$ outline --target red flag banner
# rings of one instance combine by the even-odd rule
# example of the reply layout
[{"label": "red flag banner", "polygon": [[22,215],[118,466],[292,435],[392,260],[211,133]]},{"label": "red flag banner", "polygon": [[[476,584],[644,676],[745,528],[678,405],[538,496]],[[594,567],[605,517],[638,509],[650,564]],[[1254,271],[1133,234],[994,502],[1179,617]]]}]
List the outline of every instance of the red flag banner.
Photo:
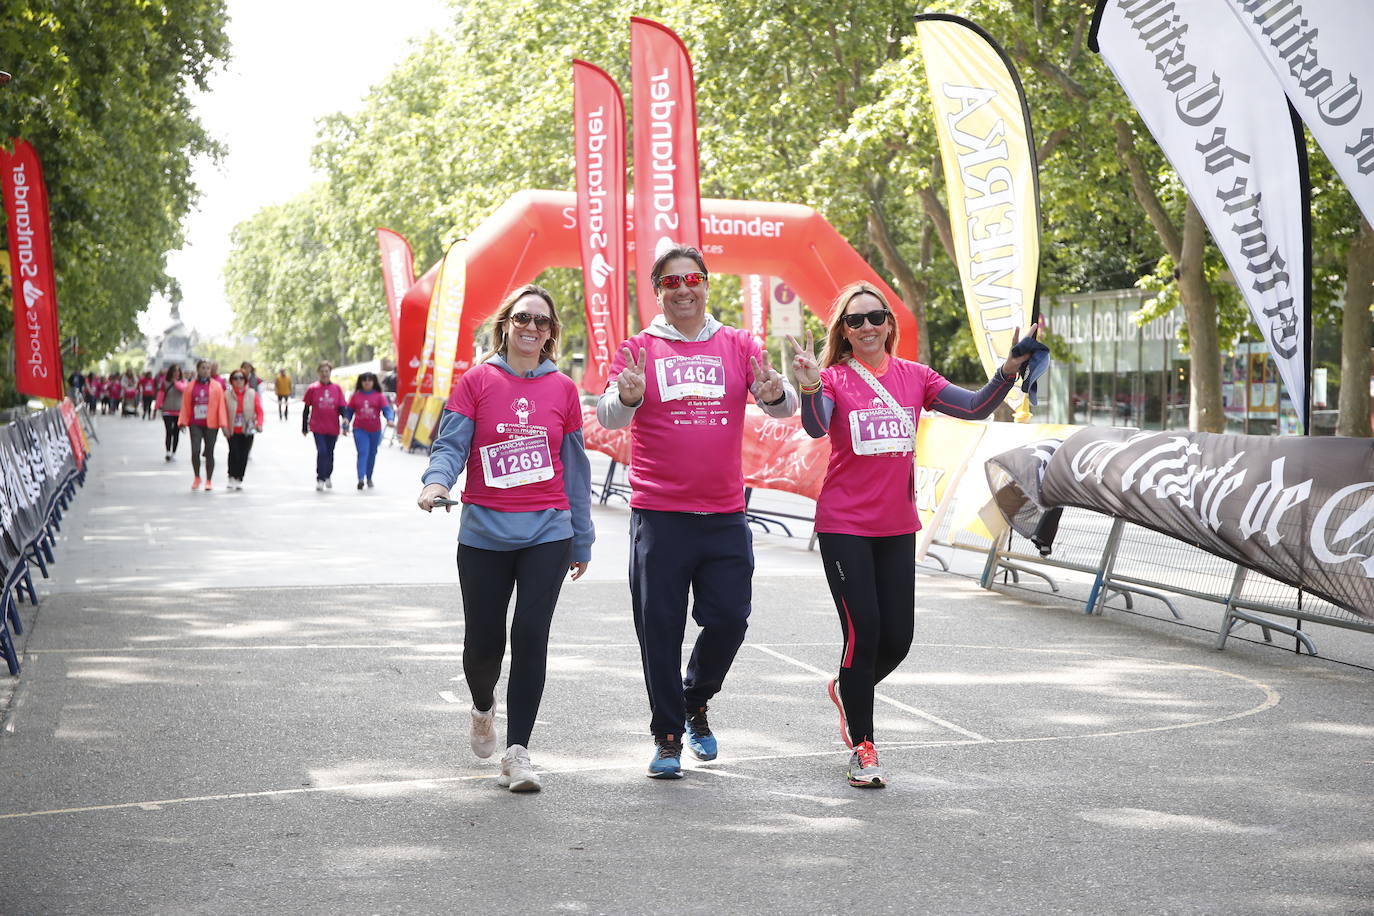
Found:
[{"label": "red flag banner", "polygon": [[757,274],[749,274],[742,278],[743,295],[742,324],[760,347],[767,347],[770,292],[769,277]]},{"label": "red flag banner", "polygon": [[627,277],[625,201],[626,147],[624,106],[621,90],[608,74],[588,62],[573,60],[574,106],[578,233],[583,274],[587,332],[586,356],[582,388],[595,395],[604,391],[613,350],[627,335]]},{"label": "red flag banner", "polygon": [[398,366],[400,356],[399,351],[402,301],[407,291],[415,283],[414,260],[410,245],[404,237],[389,228],[377,227],[376,234],[380,255],[385,294],[393,337],[393,344],[397,346]]},{"label": "red flag banner", "polygon": [[0,148],[0,168],[2,172],[11,265],[16,355],[15,364],[16,388],[22,394],[59,400],[64,396],[58,325],[58,311],[50,232],[48,200],[39,159],[31,144],[16,138],[12,154]]},{"label": "red flag banner", "polygon": [[666,242],[701,247],[699,177],[694,78],[691,62],[685,45],[674,32],[657,22],[637,17],[631,17],[631,69],[634,145],[634,204],[637,305],[642,324],[647,326],[658,312],[650,275],[657,248]]},{"label": "red flag banner", "polygon": [[437,262],[409,288],[402,299],[399,329],[397,364],[397,397],[402,400],[407,394],[429,393],[432,388],[432,353],[426,371],[423,375],[419,372],[426,357],[423,351],[432,297],[440,266]]}]

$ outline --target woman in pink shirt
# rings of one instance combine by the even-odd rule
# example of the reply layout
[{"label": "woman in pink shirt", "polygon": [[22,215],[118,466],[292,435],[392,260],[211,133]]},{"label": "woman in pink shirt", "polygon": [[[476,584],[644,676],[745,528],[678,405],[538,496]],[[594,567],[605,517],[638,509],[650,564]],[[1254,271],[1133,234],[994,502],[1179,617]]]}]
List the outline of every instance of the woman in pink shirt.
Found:
[{"label": "woman in pink shirt", "polygon": [[793,364],[801,395],[803,426],[814,439],[829,435],[831,456],[817,504],[815,526],[828,583],[840,618],[843,640],[839,675],[827,684],[830,697],[839,710],[842,738],[852,752],[846,778],[855,787],[882,787],[886,781],[874,747],[873,689],[905,659],[914,635],[914,534],[920,527],[914,504],[915,486],[914,439],[921,411],[933,409],[963,419],[984,419],[1002,402],[1028,356],[1010,357],[982,390],[974,393],[951,385],[932,368],[894,356],[899,330],[882,292],[867,283],[855,283],[842,290],[834,305],[823,352],[817,361],[809,331],[804,343],[791,339],[797,353]]},{"label": "woman in pink shirt", "polygon": [[373,473],[382,437],[383,419],[394,422],[395,414],[386,395],[381,389],[377,374],[365,371],[358,376],[356,390],[350,398],[345,411],[346,419],[351,422],[357,454],[357,490],[373,487]]}]

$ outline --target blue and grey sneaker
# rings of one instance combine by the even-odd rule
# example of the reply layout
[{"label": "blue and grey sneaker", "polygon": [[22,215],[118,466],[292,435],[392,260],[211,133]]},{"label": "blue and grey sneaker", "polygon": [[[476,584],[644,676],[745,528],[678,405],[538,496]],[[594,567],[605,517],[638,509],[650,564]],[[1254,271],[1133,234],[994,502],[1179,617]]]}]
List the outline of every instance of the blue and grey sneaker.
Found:
[{"label": "blue and grey sneaker", "polygon": [[678,779],[682,777],[681,762],[682,743],[673,735],[668,735],[662,738],[656,738],[656,752],[649,765],[647,774],[650,778],[661,779]]},{"label": "blue and grey sneaker", "polygon": [[707,717],[707,707],[703,706],[688,712],[686,724],[686,733],[687,745],[698,759],[705,761],[715,760],[718,753],[717,741],[710,728]]}]

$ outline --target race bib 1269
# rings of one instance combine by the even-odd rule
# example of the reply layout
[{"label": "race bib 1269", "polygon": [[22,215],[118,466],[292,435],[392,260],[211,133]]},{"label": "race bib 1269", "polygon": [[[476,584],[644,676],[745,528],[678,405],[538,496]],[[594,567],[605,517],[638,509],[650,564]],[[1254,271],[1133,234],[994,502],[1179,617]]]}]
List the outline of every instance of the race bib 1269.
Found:
[{"label": "race bib 1269", "polygon": [[725,372],[722,358],[714,355],[697,355],[693,356],[672,356],[658,359],[655,364],[661,400],[665,402],[687,398],[720,399],[726,395]]},{"label": "race bib 1269", "polygon": [[505,489],[548,480],[555,476],[547,437],[539,435],[520,437],[481,447],[480,454],[485,483],[492,488]]},{"label": "race bib 1269", "polygon": [[913,448],[912,437],[908,431],[914,427],[916,419],[915,409],[910,407],[904,408],[911,426],[905,426],[900,416],[887,407],[854,410],[849,415],[852,451],[857,455],[872,455],[911,452]]}]

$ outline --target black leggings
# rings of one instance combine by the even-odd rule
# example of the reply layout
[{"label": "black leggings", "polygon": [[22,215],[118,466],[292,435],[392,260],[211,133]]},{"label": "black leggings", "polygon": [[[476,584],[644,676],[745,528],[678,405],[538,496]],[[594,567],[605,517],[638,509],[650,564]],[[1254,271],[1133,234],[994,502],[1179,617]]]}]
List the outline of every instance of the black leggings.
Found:
[{"label": "black leggings", "polygon": [[844,641],[838,685],[852,742],[873,741],[873,698],[875,686],[887,677],[907,656],[914,634],[914,534],[874,538],[821,532],[818,539],[828,583],[839,614]]},{"label": "black leggings", "polygon": [[179,443],[180,433],[179,418],[178,414],[172,413],[164,413],[162,416],[164,422],[165,432],[165,452],[175,453]]},{"label": "black leggings", "polygon": [[215,465],[215,461],[213,453],[219,430],[216,428],[192,425],[188,427],[191,445],[191,457],[194,475],[199,479],[201,468],[201,449],[203,441],[205,468],[205,478],[208,482],[212,478]]},{"label": "black leggings", "polygon": [[505,650],[507,611],[513,589],[517,598],[510,630],[511,666],[507,689],[507,745],[528,746],[545,683],[548,638],[555,605],[571,563],[571,538],[508,551],[492,551],[459,544],[457,558],[465,624],[463,667],[475,707],[491,710]]}]

